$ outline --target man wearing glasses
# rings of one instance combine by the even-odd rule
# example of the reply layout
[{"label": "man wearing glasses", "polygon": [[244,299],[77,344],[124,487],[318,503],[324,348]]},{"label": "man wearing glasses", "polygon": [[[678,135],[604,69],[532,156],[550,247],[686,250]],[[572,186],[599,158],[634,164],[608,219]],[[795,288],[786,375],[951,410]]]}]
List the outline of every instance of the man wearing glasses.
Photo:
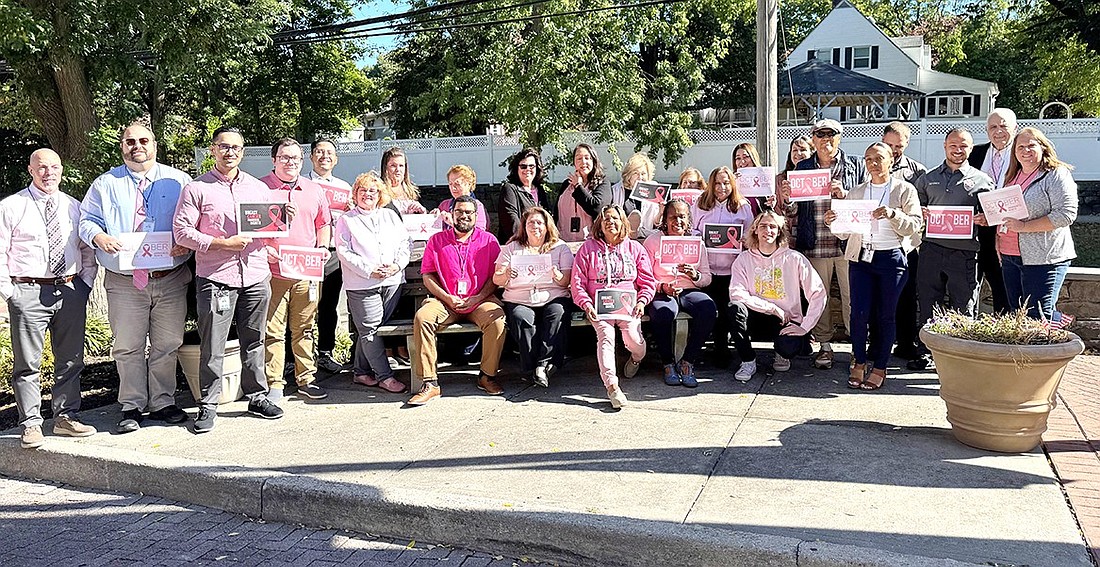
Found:
[{"label": "man wearing glasses", "polygon": [[84,437],[96,434],[96,428],[77,421],[81,398],[80,377],[83,368],[86,304],[97,271],[94,252],[78,238],[79,202],[60,191],[63,168],[60,157],[51,149],[40,149],[32,152],[28,169],[33,181],[28,187],[0,201],[0,295],[8,302],[13,358],[12,385],[22,431],[21,446],[28,449],[41,447],[44,443],[42,430],[40,369],[45,333],[49,329],[54,358],[52,396],[54,418],[53,435]]},{"label": "man wearing glasses", "polygon": [[267,325],[265,342],[266,374],[271,398],[277,400],[281,397],[284,386],[285,335],[289,324],[294,363],[294,375],[299,396],[314,399],[322,399],[328,396],[326,391],[314,383],[316,372],[313,329],[320,292],[319,282],[297,279],[283,274],[279,261],[279,251],[282,246],[318,248],[328,256],[331,236],[331,218],[326,198],[320,185],[300,175],[303,159],[302,149],[298,142],[288,137],[276,142],[272,147],[273,172],[260,179],[273,191],[285,192],[288,200],[296,206],[296,217],[289,227],[289,236],[278,239],[272,246],[275,254],[271,257],[270,303],[267,312]]},{"label": "man wearing glasses", "polygon": [[[266,185],[239,168],[244,149],[243,137],[237,128],[220,126],[214,133],[210,149],[215,161],[215,168],[185,186],[175,213],[173,229],[176,242],[195,251],[196,265],[196,295],[200,341],[200,384],[202,397],[194,424],[194,433],[204,433],[213,429],[222,389],[222,367],[225,345],[232,324],[236,323],[242,361],[241,386],[248,400],[248,413],[266,419],[281,418],[284,412],[267,398],[263,339],[269,300],[269,253],[264,240],[238,235],[237,204],[272,202],[272,192]],[[293,217],[293,204],[287,206],[287,217]]]},{"label": "man wearing glasses", "polygon": [[432,235],[426,245],[421,268],[425,286],[431,295],[416,312],[413,328],[416,354],[412,358],[412,372],[423,379],[423,386],[407,403],[414,406],[422,405],[441,395],[437,377],[436,329],[461,321],[469,321],[479,326],[482,332],[482,353],[477,387],[491,395],[501,395],[503,390],[495,378],[505,337],[505,312],[495,293],[497,288],[492,279],[496,261],[501,249],[495,238],[486,231],[476,228],[478,204],[472,196],[465,195],[455,198],[452,208],[454,227]]},{"label": "man wearing glasses", "polygon": [[[192,278],[191,271],[184,266],[191,250],[172,243],[172,224],[181,189],[193,180],[185,172],[156,162],[157,145],[153,132],[136,122],[124,130],[120,142],[123,164],[103,174],[93,181],[83,201],[79,229],[81,239],[95,249],[98,263],[105,268],[104,285],[108,300],[108,315],[114,337],[112,356],[116,362],[120,381],[118,397],[122,412],[116,433],[138,431],[147,411],[149,419],[175,424],[184,422],[188,415],[175,405],[177,351],[182,344],[187,308],[186,290]],[[153,268],[135,267],[134,259],[155,248],[159,253],[158,267]]]},{"label": "man wearing glasses", "polygon": [[[849,329],[850,313],[850,293],[848,277],[848,265],[841,242],[824,223],[824,215],[830,208],[830,200],[798,202],[798,210],[795,249],[806,255],[828,290],[835,272],[841,295],[841,310],[845,329]],[[811,131],[815,153],[810,158],[800,161],[796,170],[830,169],[832,179],[830,196],[834,199],[843,199],[854,188],[865,181],[867,177],[865,165],[859,157],[847,155],[840,147],[842,127],[836,120],[824,119],[816,122]],[[825,312],[812,331],[812,337],[820,343],[820,349],[814,359],[814,366],[823,369],[831,368],[833,361],[832,342],[835,328],[831,305],[827,305]],[[780,183],[784,190],[789,192],[789,182],[785,180]]]},{"label": "man wearing glasses", "polygon": [[[343,366],[332,358],[332,351],[335,346],[336,330],[339,323],[338,309],[339,299],[343,281],[339,258],[335,255],[334,240],[330,245],[330,257],[324,269],[324,280],[321,285],[317,316],[316,315],[318,332],[316,344],[317,355],[316,362],[317,366],[331,373],[337,373],[343,370]],[[332,174],[339,160],[334,143],[330,140],[322,138],[312,142],[310,156],[312,167],[309,177],[327,191],[341,191],[351,195],[351,185]],[[333,231],[339,218],[351,205],[351,198],[346,206],[333,205],[329,210],[332,220]],[[356,343],[353,330],[352,344]]]}]

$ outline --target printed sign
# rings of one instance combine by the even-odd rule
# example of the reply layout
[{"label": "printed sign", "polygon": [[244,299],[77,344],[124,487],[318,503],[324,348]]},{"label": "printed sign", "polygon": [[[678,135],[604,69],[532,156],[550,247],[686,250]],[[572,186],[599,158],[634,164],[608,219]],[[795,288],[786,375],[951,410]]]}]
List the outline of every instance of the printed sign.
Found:
[{"label": "printed sign", "polygon": [[163,232],[135,232],[121,233],[118,237],[122,247],[118,254],[120,270],[128,271],[136,268],[140,269],[157,270],[170,268],[174,267],[174,260],[170,253],[173,246],[172,232],[165,231]]},{"label": "printed sign", "polygon": [[679,199],[685,201],[689,206],[693,206],[696,201],[702,193],[702,190],[692,189],[683,189],[672,189],[670,192],[670,199]]},{"label": "printed sign", "polygon": [[987,224],[991,226],[1003,224],[1006,219],[1025,219],[1029,215],[1023,197],[1021,186],[1017,185],[1011,185],[1000,189],[979,193],[978,198],[986,218]]},{"label": "printed sign", "polygon": [[322,281],[324,276],[324,267],[327,260],[327,251],[318,248],[283,245],[279,247],[280,258],[279,265],[279,270],[282,277],[290,279],[317,281]]},{"label": "printed sign", "polygon": [[552,262],[551,254],[527,254],[517,255],[513,254],[510,259],[510,268],[516,271],[516,275],[511,280],[511,284],[520,285],[553,285]]},{"label": "printed sign", "polygon": [[671,187],[670,185],[649,181],[639,181],[631,193],[630,198],[640,201],[649,201],[659,204],[663,204],[667,201]]},{"label": "printed sign", "polygon": [[786,175],[791,188],[790,200],[794,202],[829,199],[831,190],[831,172],[827,169],[819,169],[803,171],[791,171]]},{"label": "printed sign", "polygon": [[928,206],[929,216],[925,220],[927,237],[950,239],[971,239],[973,235],[974,208],[967,206]]},{"label": "printed sign", "polygon": [[436,215],[428,214],[405,214],[403,217],[403,222],[406,229],[411,240],[416,241],[426,241],[433,235],[441,230],[441,228],[437,221]]},{"label": "printed sign", "polygon": [[875,200],[839,200],[835,199],[831,201],[830,208],[837,213],[837,217],[830,225],[830,230],[835,234],[844,234],[848,233],[870,235],[873,229],[875,221],[872,217],[872,212],[879,207],[879,202]]},{"label": "printed sign", "polygon": [[773,167],[769,166],[763,167],[749,167],[739,168],[736,172],[738,191],[745,197],[766,197],[775,195],[775,172]]},{"label": "printed sign", "polygon": [[289,226],[286,208],[287,202],[264,202],[260,203],[253,202],[249,203],[237,203],[238,236],[265,238],[274,238],[289,236]]},{"label": "printed sign", "polygon": [[677,236],[660,236],[660,265],[667,267],[675,267],[681,264],[696,266],[700,263],[702,251],[702,241],[699,237]]},{"label": "printed sign", "polygon": [[330,210],[343,211],[349,210],[351,203],[351,189],[339,187],[322,183],[319,183],[323,191]]},{"label": "printed sign", "polygon": [[703,226],[703,232],[702,236],[704,244],[708,250],[708,253],[727,254],[738,254],[742,248],[741,238],[743,233],[743,225],[739,223],[737,224],[713,224],[705,223]]},{"label": "printed sign", "polygon": [[637,295],[635,290],[602,289],[597,291],[594,300],[594,306],[597,320],[634,320],[633,312]]}]

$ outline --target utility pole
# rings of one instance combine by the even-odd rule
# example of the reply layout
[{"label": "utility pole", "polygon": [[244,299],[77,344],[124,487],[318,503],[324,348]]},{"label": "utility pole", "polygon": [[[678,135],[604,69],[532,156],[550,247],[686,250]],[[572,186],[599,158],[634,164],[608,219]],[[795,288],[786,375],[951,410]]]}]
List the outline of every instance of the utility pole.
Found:
[{"label": "utility pole", "polygon": [[777,65],[777,10],[778,0],[757,0],[757,35],[756,68],[757,87],[756,100],[756,145],[761,157],[762,165],[781,166],[777,145],[778,70]]}]

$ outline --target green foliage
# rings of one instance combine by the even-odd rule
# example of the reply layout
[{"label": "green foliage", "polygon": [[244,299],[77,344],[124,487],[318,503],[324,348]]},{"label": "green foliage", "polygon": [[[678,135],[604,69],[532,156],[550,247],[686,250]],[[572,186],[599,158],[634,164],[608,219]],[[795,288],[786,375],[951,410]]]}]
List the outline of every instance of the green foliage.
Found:
[{"label": "green foliage", "polygon": [[1026,307],[1004,315],[979,314],[978,318],[972,318],[960,312],[936,307],[932,320],[927,325],[928,331],[957,338],[987,343],[1017,345],[1033,345],[1056,344],[1070,341],[1072,337],[1067,331],[1053,328],[1041,321],[1029,318]]},{"label": "green foliage", "polygon": [[348,333],[340,330],[336,334],[335,342],[332,354],[333,359],[343,364],[351,363],[354,346]]},{"label": "green foliage", "polygon": [[92,357],[105,357],[110,355],[113,344],[113,334],[108,320],[104,315],[89,315],[86,320],[85,335],[85,355]]}]

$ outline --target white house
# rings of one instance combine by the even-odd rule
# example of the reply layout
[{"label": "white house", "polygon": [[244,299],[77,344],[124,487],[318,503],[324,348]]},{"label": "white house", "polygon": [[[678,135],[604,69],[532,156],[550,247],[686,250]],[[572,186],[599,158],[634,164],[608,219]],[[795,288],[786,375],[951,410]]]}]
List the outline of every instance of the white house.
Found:
[{"label": "white house", "polygon": [[[868,18],[846,0],[835,1],[832,10],[788,56],[787,65],[792,68],[812,60],[820,60],[894,85],[921,92],[924,97],[907,103],[889,105],[885,112],[880,108],[832,106],[820,110],[822,118],[833,118],[845,122],[890,119],[942,118],[957,119],[983,117],[994,107],[999,90],[995,83],[940,72],[933,69],[931,47],[925,44],[922,36],[888,37]],[[785,73],[781,70],[779,80],[783,82]]]}]

